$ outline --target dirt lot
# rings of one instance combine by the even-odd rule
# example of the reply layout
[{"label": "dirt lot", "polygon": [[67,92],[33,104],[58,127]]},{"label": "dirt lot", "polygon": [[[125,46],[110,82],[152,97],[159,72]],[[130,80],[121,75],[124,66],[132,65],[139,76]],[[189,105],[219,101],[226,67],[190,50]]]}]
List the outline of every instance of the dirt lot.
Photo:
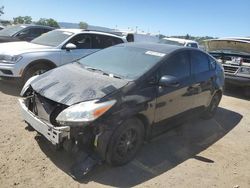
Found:
[{"label": "dirt lot", "polygon": [[81,182],[74,181],[68,174],[69,170],[74,158],[63,151],[57,151],[45,141],[42,137],[38,137],[36,133],[26,130],[26,125],[22,120],[19,111],[17,103],[18,90],[15,85],[0,81],[0,182],[0,187],[93,187],[101,187],[105,186],[128,187],[134,186],[143,187],[241,187],[246,188],[250,186],[250,101],[245,99],[240,95],[240,91],[227,93],[223,98],[215,118],[206,121],[198,119],[195,119],[175,129],[156,138],[149,143],[145,144],[135,160],[125,166],[114,168],[104,165],[98,167]]}]

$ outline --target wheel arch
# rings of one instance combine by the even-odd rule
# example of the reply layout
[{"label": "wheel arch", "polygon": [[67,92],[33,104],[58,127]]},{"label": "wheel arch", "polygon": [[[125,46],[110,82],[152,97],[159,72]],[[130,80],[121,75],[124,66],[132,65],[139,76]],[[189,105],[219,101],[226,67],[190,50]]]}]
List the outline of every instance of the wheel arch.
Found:
[{"label": "wheel arch", "polygon": [[47,59],[37,59],[39,60],[35,60],[29,63],[28,66],[26,66],[22,73],[22,76],[24,76],[28,69],[29,69],[33,66],[35,65],[42,64],[46,66],[48,66],[52,68],[56,68],[57,67],[55,63]]},{"label": "wheel arch", "polygon": [[[134,117],[140,121],[141,121],[142,125],[143,123],[144,129],[144,140],[148,140],[149,139],[151,134],[150,135],[151,131],[151,127],[148,119],[145,115],[141,114],[136,114]],[[131,118],[133,118],[132,116]]]}]

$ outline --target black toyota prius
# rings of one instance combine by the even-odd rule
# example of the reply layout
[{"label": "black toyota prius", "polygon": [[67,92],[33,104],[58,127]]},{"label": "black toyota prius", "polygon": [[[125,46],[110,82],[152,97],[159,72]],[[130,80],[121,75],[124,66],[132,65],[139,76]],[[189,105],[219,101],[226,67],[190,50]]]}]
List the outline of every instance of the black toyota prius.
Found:
[{"label": "black toyota prius", "polygon": [[215,113],[222,96],[222,90],[224,82],[224,74],[222,66],[211,56],[199,49],[160,44],[146,43],[128,43],[111,47],[95,53],[70,64],[52,70],[42,75],[31,78],[25,85],[21,93],[22,99],[19,100],[24,120],[39,133],[45,137],[52,143],[68,150],[74,146],[84,150],[86,148],[97,155],[101,160],[113,165],[122,165],[132,160],[144,141],[153,138],[159,127],[167,129],[172,128],[176,123],[194,114],[210,119]]}]

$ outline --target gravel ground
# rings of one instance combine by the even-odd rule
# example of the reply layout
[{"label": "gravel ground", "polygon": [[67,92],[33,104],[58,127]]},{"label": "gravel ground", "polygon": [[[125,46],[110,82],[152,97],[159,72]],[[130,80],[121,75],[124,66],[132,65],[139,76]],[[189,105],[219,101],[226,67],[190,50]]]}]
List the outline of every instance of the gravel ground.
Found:
[{"label": "gravel ground", "polygon": [[181,126],[158,137],[143,146],[136,159],[130,163],[124,166],[115,168],[104,165],[98,167],[89,174],[84,181],[78,182],[72,179],[68,174],[75,157],[63,151],[56,151],[43,137],[39,136],[34,132],[28,131],[26,125],[22,120],[17,103],[18,94],[19,90],[16,85],[7,82],[0,81],[0,182],[0,187],[101,187],[105,186],[126,187],[136,186],[141,187],[232,187],[250,187],[250,101],[244,98],[240,95],[240,91],[228,93],[224,95],[217,113],[213,119],[204,121],[205,120],[195,119],[186,123]]}]

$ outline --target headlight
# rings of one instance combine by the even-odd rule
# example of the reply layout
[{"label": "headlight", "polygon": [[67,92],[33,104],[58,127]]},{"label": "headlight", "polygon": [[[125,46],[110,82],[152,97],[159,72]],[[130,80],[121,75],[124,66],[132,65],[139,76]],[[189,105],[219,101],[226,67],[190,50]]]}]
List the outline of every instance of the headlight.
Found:
[{"label": "headlight", "polygon": [[23,87],[21,91],[20,96],[24,97],[24,95],[29,87],[30,87],[31,82],[39,76],[40,75],[35,75],[37,76],[34,76],[28,79],[24,86]]},{"label": "headlight", "polygon": [[56,119],[57,122],[62,125],[70,125],[74,124],[75,125],[79,125],[83,123],[86,123],[91,122],[95,120],[101,116],[111,108],[116,102],[116,100],[113,100],[101,103],[97,103],[97,100],[92,100],[94,101],[89,101],[80,103],[69,107],[67,108],[58,115]]},{"label": "headlight", "polygon": [[18,55],[14,56],[6,55],[0,55],[0,61],[3,63],[8,63],[12,64],[16,63],[22,59],[22,56]]},{"label": "headlight", "polygon": [[241,76],[250,77],[250,67],[242,67],[238,70],[237,75]]}]

